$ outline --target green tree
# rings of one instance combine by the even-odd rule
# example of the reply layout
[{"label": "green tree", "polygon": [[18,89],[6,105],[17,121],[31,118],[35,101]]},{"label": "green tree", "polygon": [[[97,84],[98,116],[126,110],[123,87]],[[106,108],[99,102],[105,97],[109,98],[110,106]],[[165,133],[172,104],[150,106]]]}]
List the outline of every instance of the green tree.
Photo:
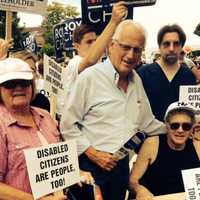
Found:
[{"label": "green tree", "polygon": [[45,30],[44,34],[45,44],[41,49],[41,53],[43,54],[44,53],[50,56],[53,56],[55,53],[54,45],[53,40],[53,26],[68,18],[74,18],[78,16],[79,14],[78,10],[77,12],[77,7],[75,7],[70,5],[66,5],[58,3],[53,2],[52,4],[48,6],[47,11],[47,13],[42,23],[42,26]]},{"label": "green tree", "polygon": [[[12,23],[12,36],[14,40],[14,48],[16,49],[21,48],[20,44],[20,40],[23,38],[23,34],[22,32],[24,28],[25,27],[20,27],[19,24],[20,19],[21,18],[17,17],[17,13],[15,12],[13,12]],[[5,38],[6,16],[6,11],[0,11],[0,38]]]}]

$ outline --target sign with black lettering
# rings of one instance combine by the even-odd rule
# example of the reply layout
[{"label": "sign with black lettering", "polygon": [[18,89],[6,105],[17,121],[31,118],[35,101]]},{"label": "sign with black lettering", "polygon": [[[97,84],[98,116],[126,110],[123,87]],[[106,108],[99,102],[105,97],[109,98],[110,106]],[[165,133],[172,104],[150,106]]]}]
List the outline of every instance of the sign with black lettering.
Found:
[{"label": "sign with black lettering", "polygon": [[63,57],[62,52],[65,51],[69,51],[74,50],[73,45],[72,34],[75,29],[79,26],[80,26],[81,22],[82,22],[81,18],[74,18],[76,19],[71,19],[65,20],[65,21],[54,26],[53,30],[54,34],[54,43],[56,55],[56,58],[60,58]]},{"label": "sign with black lettering", "polygon": [[36,14],[45,15],[47,7],[47,4],[48,0],[0,0],[0,10],[3,10],[15,12],[24,12]]},{"label": "sign with black lettering", "polygon": [[200,198],[200,168],[196,168],[192,169],[182,170],[182,174],[184,185],[186,196],[186,200],[199,200]]},{"label": "sign with black lettering", "polygon": [[36,148],[28,149],[24,151],[27,167],[29,178],[30,183],[34,199],[37,199],[47,194],[61,190],[80,181],[79,167],[78,162],[77,146],[75,140],[70,140],[67,142],[62,142],[48,145]]},{"label": "sign with black lettering", "polygon": [[[112,8],[113,4],[117,1],[109,0],[81,0],[82,16],[83,23],[92,25],[93,26],[96,28],[97,28],[97,34],[100,34],[103,30],[109,21],[111,17],[112,13]],[[133,19],[133,6],[129,5],[128,8],[128,13],[126,17],[124,18],[129,19]]]},{"label": "sign with black lettering", "polygon": [[44,55],[44,90],[47,91],[48,91],[50,97],[52,94],[56,96],[61,92],[61,93],[64,92],[63,81],[64,81],[63,72],[64,68],[58,63],[57,62],[46,55]]},{"label": "sign with black lettering", "polygon": [[197,111],[197,114],[200,113],[200,86],[198,85],[183,85],[185,86],[180,86],[179,97],[179,101],[182,102],[187,102],[191,104],[193,106],[194,106]]}]

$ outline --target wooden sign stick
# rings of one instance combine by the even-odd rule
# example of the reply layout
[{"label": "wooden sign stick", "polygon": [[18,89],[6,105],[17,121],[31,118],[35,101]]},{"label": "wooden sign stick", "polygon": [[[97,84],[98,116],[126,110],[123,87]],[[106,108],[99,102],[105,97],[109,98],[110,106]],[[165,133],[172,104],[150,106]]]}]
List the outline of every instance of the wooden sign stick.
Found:
[{"label": "wooden sign stick", "polygon": [[5,39],[8,40],[12,39],[12,12],[10,11],[6,11],[6,32]]}]

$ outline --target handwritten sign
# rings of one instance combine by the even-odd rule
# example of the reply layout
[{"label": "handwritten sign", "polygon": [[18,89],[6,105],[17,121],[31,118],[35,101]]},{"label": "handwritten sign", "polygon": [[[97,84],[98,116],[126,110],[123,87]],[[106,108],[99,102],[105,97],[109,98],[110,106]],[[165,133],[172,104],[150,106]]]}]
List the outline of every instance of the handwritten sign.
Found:
[{"label": "handwritten sign", "polygon": [[46,55],[44,55],[44,81],[45,79],[44,87],[45,91],[48,91],[49,93],[49,95],[54,94],[56,96],[57,96],[59,92],[63,92],[64,91],[63,84],[63,72],[64,68],[58,63],[57,62]]},{"label": "handwritten sign", "polygon": [[192,169],[182,170],[182,173],[183,179],[186,195],[186,199],[189,200],[199,200],[200,198],[200,168],[196,168]]},{"label": "handwritten sign", "polygon": [[190,103],[191,105],[195,107],[195,108],[198,112],[199,114],[200,110],[200,86],[196,85],[189,85],[191,86],[187,85],[188,86],[184,85],[185,86],[180,86],[179,101],[186,102]]},{"label": "handwritten sign", "polygon": [[60,190],[78,182],[79,182],[80,178],[79,168],[78,164],[78,160],[77,149],[75,140],[71,140],[67,142],[62,142],[58,143],[31,149],[24,150],[25,156],[28,172],[30,183],[34,199],[37,199],[47,194]]}]

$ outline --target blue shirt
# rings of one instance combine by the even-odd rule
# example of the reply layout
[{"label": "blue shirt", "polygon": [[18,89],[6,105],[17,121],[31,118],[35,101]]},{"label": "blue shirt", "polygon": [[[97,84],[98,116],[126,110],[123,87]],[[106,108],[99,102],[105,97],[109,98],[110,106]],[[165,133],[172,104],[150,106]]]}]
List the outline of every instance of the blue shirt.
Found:
[{"label": "blue shirt", "polygon": [[196,84],[196,80],[190,69],[189,68],[182,65],[181,66],[178,71],[175,75],[173,79],[169,81],[158,63],[151,63],[153,64],[149,64],[145,65],[138,69],[138,73],[142,80],[144,88],[148,97],[151,107],[153,113],[158,120],[164,121],[164,117],[167,107],[172,103],[179,100],[179,87],[182,85],[194,85]]}]

